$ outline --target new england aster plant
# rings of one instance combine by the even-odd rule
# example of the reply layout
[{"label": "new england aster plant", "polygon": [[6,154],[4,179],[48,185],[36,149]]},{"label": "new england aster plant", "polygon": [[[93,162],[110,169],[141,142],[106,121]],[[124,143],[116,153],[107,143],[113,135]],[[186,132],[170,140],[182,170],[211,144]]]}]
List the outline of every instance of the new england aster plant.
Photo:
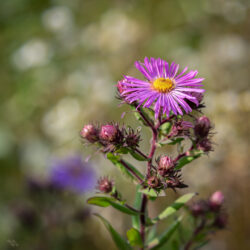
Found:
[{"label": "new england aster plant", "polygon": [[[203,95],[204,91],[202,83],[204,79],[197,77],[198,71],[188,71],[187,66],[179,74],[179,65],[174,62],[170,64],[164,60],[145,57],[144,63],[135,62],[135,66],[144,75],[144,80],[138,79],[131,76],[126,76],[117,84],[118,96],[122,103],[130,106],[138,120],[152,131],[151,145],[148,153],[142,152],[140,146],[141,136],[139,130],[135,130],[130,127],[120,126],[116,123],[109,123],[101,125],[89,124],[84,126],[81,132],[81,137],[91,144],[95,144],[104,155],[129,178],[137,184],[134,205],[129,205],[122,197],[121,193],[117,189],[114,181],[107,177],[101,177],[97,183],[98,195],[87,200],[89,204],[105,207],[111,206],[115,209],[132,217],[132,226],[127,232],[127,239],[121,236],[102,215],[97,215],[109,231],[118,249],[133,249],[133,247],[143,249],[192,249],[202,246],[208,242],[210,233],[225,227],[227,218],[223,208],[224,195],[219,191],[215,192],[208,200],[199,200],[189,205],[185,204],[194,197],[195,193],[187,193],[179,198],[154,218],[150,218],[148,214],[148,203],[155,200],[160,196],[167,196],[170,189],[174,191],[189,187],[182,177],[182,168],[194,160],[212,151],[212,126],[209,118],[203,115],[202,110],[205,106],[203,102]],[[138,161],[145,162],[145,173],[141,173],[136,167],[123,158],[129,154]],[[156,232],[157,224],[167,218],[172,220],[171,224],[158,236]],[[171,155],[167,153],[158,155],[156,149],[168,145],[175,147],[176,153]],[[186,211],[185,216],[178,216],[178,211],[183,207]]]}]

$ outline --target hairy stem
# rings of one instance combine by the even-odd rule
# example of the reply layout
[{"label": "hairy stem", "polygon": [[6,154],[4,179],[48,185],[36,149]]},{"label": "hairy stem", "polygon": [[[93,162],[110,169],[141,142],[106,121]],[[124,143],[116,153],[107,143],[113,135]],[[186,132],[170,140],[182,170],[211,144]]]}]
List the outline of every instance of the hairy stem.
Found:
[{"label": "hairy stem", "polygon": [[[147,174],[147,178],[149,178],[151,173],[152,163],[153,158],[155,153],[156,148],[156,144],[158,135],[158,129],[160,122],[159,120],[157,124],[158,125],[154,125],[150,126],[152,130],[151,148],[148,157]],[[145,237],[146,219],[147,203],[148,199],[147,195],[143,194],[142,195],[142,199],[141,208],[140,213],[141,211],[140,220],[140,233],[143,244],[143,247],[140,249],[142,250],[144,249],[145,241]]]},{"label": "hairy stem", "polygon": [[200,224],[194,231],[190,239],[186,244],[184,248],[184,250],[189,250],[194,242],[195,237],[202,231],[204,227],[206,222],[205,219],[202,219],[201,223]]},{"label": "hairy stem", "polygon": [[143,182],[144,182],[142,178],[138,175],[136,175],[138,174],[134,172],[133,169],[130,168],[130,166],[128,166],[126,162],[121,159],[120,162],[132,175],[133,173],[133,177],[134,175],[141,185]]},{"label": "hairy stem", "polygon": [[140,149],[135,148],[134,151],[136,152],[146,159],[148,159],[147,155],[146,155],[139,150]]}]

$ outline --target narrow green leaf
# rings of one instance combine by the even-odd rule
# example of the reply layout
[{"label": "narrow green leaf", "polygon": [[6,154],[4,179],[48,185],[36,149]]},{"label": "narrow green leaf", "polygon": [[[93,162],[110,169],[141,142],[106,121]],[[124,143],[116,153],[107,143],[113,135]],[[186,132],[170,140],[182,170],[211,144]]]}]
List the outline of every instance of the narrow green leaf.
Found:
[{"label": "narrow green leaf", "polygon": [[186,194],[177,199],[174,203],[169,206],[155,218],[153,220],[152,218],[152,223],[155,223],[161,220],[165,219],[170,216],[176,212],[188,202],[195,194],[196,193],[188,193],[190,194]]},{"label": "narrow green leaf", "polygon": [[89,204],[98,206],[103,207],[107,207],[111,205],[110,202],[111,200],[115,200],[113,198],[103,197],[92,197],[88,199],[87,202]]},{"label": "narrow green leaf", "polygon": [[136,169],[138,168],[136,168],[130,163],[125,160],[123,160],[138,176],[142,179],[144,179],[144,175],[138,170]]},{"label": "narrow green leaf", "polygon": [[129,151],[132,157],[139,161],[147,161],[149,160],[136,152],[132,150],[134,149],[130,149]]},{"label": "narrow green leaf", "polygon": [[137,229],[133,228],[131,228],[131,229],[127,231],[127,237],[131,246],[137,246],[142,247],[143,245],[143,244],[140,233]]},{"label": "narrow green leaf", "polygon": [[87,203],[93,205],[104,207],[107,207],[111,205],[114,208],[124,213],[131,215],[135,215],[139,214],[135,211],[127,207],[120,202],[117,202],[114,198],[106,197],[99,197],[95,196],[97,197],[92,197],[87,200]]},{"label": "narrow green leaf", "polygon": [[107,220],[100,215],[98,214],[93,214],[96,216],[102,221],[108,231],[110,232],[111,236],[115,243],[118,249],[125,250],[132,250],[132,248],[124,238],[120,236],[120,235],[110,224]]},{"label": "narrow green leaf", "polygon": [[[137,120],[139,120],[143,125],[148,126],[149,126],[144,120],[134,106],[131,106],[131,107],[134,112],[133,112]],[[143,117],[146,117],[147,121],[148,119],[153,125],[153,122],[151,118],[149,117],[148,113],[143,110],[143,108],[140,108],[141,113],[145,116]]]},{"label": "narrow green leaf", "polygon": [[154,250],[157,249],[158,249],[165,244],[169,240],[176,230],[180,224],[180,220],[182,219],[177,219],[177,220],[173,222],[169,228],[158,237],[151,241],[148,245],[149,248]]},{"label": "narrow green leaf", "polygon": [[180,169],[184,166],[188,164],[194,160],[200,157],[203,153],[203,151],[192,151],[190,156],[186,156],[181,158],[178,162],[177,167],[176,165],[175,170],[179,170]]},{"label": "narrow green leaf", "polygon": [[133,175],[126,169],[120,161],[120,156],[117,156],[111,153],[108,153],[107,155],[107,159],[111,161],[123,174],[133,180],[135,179]]},{"label": "narrow green leaf", "polygon": [[124,147],[120,148],[119,149],[114,152],[116,153],[123,154],[127,154],[129,151],[129,149]]},{"label": "narrow green leaf", "polygon": [[[142,195],[139,191],[141,186],[138,184],[136,187],[136,191],[134,204],[134,208],[139,210],[141,205],[142,199]],[[140,228],[140,219],[139,215],[136,215],[132,216],[132,225],[135,229],[139,230]]]}]

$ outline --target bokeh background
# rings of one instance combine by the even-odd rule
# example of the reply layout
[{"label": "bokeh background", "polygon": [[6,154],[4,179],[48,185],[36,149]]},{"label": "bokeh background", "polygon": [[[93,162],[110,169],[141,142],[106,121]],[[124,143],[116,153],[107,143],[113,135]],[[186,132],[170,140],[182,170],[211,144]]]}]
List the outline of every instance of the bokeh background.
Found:
[{"label": "bokeh background", "polygon": [[[125,107],[118,107],[119,102],[115,97],[115,83],[125,74],[140,75],[133,67],[133,62],[146,56],[160,57],[167,60],[178,62],[182,68],[188,65],[190,69],[198,69],[200,77],[205,77],[206,101],[205,113],[212,119],[216,129],[214,151],[185,168],[184,179],[189,186],[187,191],[199,191],[201,197],[206,197],[219,188],[225,193],[229,216],[229,224],[226,230],[215,235],[213,242],[205,248],[223,250],[248,249],[250,244],[250,204],[249,195],[250,189],[249,174],[249,115],[250,107],[249,70],[250,49],[249,48],[250,4],[248,0],[106,0],[1,0],[0,5],[0,117],[0,249],[61,249],[115,249],[110,237],[97,219],[90,215],[94,211],[100,211],[123,235],[129,226],[128,217],[117,217],[117,213],[111,208],[97,210],[84,204],[90,193],[83,195],[63,194],[49,189],[41,190],[32,180],[44,181],[48,176],[51,158],[59,158],[74,154],[80,154],[84,159],[95,152],[95,148],[83,147],[79,134],[83,124],[96,120],[103,122],[115,120],[128,123],[135,128],[139,125],[130,112],[121,120],[121,113],[129,110]],[[119,188],[125,191],[125,197],[131,202],[133,197],[133,188],[113,167],[101,157],[94,154],[90,160],[97,176],[108,174],[114,178]],[[153,214],[169,203],[164,199],[151,209]],[[141,145],[143,149],[147,149],[149,135],[147,130],[142,130],[146,133]],[[179,194],[171,194],[171,198],[176,198]]]}]

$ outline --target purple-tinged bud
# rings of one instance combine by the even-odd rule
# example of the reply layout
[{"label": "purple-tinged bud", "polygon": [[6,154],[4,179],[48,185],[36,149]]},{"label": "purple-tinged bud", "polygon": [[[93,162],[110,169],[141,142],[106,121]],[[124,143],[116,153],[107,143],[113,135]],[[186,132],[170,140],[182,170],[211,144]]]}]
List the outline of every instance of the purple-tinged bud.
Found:
[{"label": "purple-tinged bud", "polygon": [[194,129],[195,135],[199,138],[203,138],[207,137],[211,128],[211,123],[208,117],[204,116],[200,117],[196,120],[196,123]]},{"label": "purple-tinged bud", "polygon": [[157,176],[152,176],[150,177],[149,177],[147,182],[148,184],[151,188],[155,188],[159,187],[160,183],[159,178],[158,180]]},{"label": "purple-tinged bud", "polygon": [[97,189],[98,189],[103,193],[109,193],[111,192],[113,188],[114,182],[107,177],[102,177],[98,180],[98,184]]},{"label": "purple-tinged bud", "polygon": [[224,196],[222,192],[221,191],[218,191],[214,192],[211,196],[209,200],[209,204],[212,210],[216,210],[220,209],[224,201]]},{"label": "purple-tinged bud", "polygon": [[220,229],[224,229],[226,227],[228,220],[228,215],[225,213],[219,213],[215,219],[214,223],[213,224],[214,226]]},{"label": "purple-tinged bud", "polygon": [[207,153],[213,150],[211,141],[207,138],[204,139],[198,143],[197,147],[198,149],[203,151]]},{"label": "purple-tinged bud", "polygon": [[112,125],[103,125],[101,128],[100,134],[100,138],[105,141],[111,142],[115,141],[116,138],[118,134],[118,128],[117,130],[116,126]]},{"label": "purple-tinged bud", "polygon": [[203,93],[193,92],[190,94],[197,99],[198,103],[201,103],[203,99],[204,96]]},{"label": "purple-tinged bud", "polygon": [[158,171],[161,176],[165,176],[169,170],[173,168],[174,167],[174,163],[172,159],[170,157],[166,156],[162,156],[159,161],[158,166]]},{"label": "purple-tinged bud", "polygon": [[98,130],[93,126],[95,125],[89,124],[87,125],[85,125],[82,129],[80,133],[81,137],[87,140],[92,143],[98,141]]},{"label": "purple-tinged bud", "polygon": [[190,205],[189,208],[191,212],[194,217],[197,217],[204,214],[209,210],[207,202],[203,200],[200,200]]},{"label": "purple-tinged bud", "polygon": [[130,127],[126,133],[126,136],[125,137],[126,143],[128,147],[134,148],[139,146],[140,139],[140,135],[138,131],[136,132],[132,129]]}]

